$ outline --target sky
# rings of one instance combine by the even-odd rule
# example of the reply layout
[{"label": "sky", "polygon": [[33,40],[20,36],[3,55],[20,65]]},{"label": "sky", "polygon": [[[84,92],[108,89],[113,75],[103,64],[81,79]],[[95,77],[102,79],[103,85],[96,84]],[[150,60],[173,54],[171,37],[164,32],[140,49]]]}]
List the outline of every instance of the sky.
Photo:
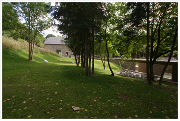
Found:
[{"label": "sky", "polygon": [[[62,36],[62,34],[60,34],[57,28],[57,26],[52,26],[54,27],[50,27],[50,28],[43,31],[42,32],[42,33],[45,38],[48,34],[52,34],[56,36]],[[55,6],[55,2],[51,2],[51,6]],[[57,22],[56,20],[55,22]]]}]

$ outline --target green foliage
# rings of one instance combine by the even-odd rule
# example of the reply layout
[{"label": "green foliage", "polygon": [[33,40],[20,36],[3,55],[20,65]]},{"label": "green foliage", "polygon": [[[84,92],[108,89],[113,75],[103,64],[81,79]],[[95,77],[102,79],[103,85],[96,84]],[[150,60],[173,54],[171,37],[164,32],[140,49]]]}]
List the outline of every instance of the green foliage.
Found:
[{"label": "green foliage", "polygon": [[36,37],[35,35],[35,40],[33,41],[37,44],[36,45],[42,48],[44,47],[44,43],[46,39],[47,38],[43,37],[43,35],[39,33],[37,33]]},{"label": "green foliage", "polygon": [[[150,35],[150,39],[153,44],[151,47],[153,51],[151,56],[156,57],[154,58],[156,59],[161,56],[164,56],[169,54],[175,32],[175,30],[177,26],[177,18],[178,14],[177,7],[177,3],[173,2],[164,2],[166,3],[158,2],[151,2],[150,5],[150,25],[149,27],[151,28]],[[136,35],[138,38],[142,35],[136,30],[142,30],[140,31],[146,30],[146,20],[147,22],[145,15],[146,3],[141,3],[136,2],[138,3],[128,3],[128,10],[132,10],[132,12],[130,18],[132,24],[130,28],[131,30],[133,26],[133,31],[137,31],[140,35]],[[177,40],[176,43],[175,50],[177,50]],[[155,55],[155,53],[157,53],[156,56]],[[159,28],[159,33],[158,31]],[[135,40],[137,39],[136,37]]]},{"label": "green foliage", "polygon": [[[59,25],[58,26],[58,30],[62,31],[63,34],[68,36],[68,42],[66,43],[70,44],[72,50],[73,50],[73,47],[71,45],[75,45],[77,42],[77,45],[81,45],[82,41],[87,37],[88,39],[93,36],[91,30],[93,25],[94,28],[96,32],[97,31],[98,33],[99,25],[100,21],[99,20],[102,15],[103,14],[101,9],[98,8],[98,5],[100,8],[101,4],[102,3],[61,3],[61,4],[57,11],[54,12],[54,18],[63,23]],[[93,20],[96,19],[96,21]],[[85,33],[86,31],[87,33],[87,34]],[[78,48],[77,46],[76,48]]]},{"label": "green foliage", "polygon": [[16,40],[18,40],[18,38],[25,39],[27,35],[28,34],[24,34],[26,31],[26,27],[22,24],[19,22],[18,16],[19,17],[16,10],[15,10],[11,4],[7,2],[3,2],[2,5],[2,30],[4,31],[3,34],[7,33],[6,34],[6,36],[11,37]]},{"label": "green foliage", "polygon": [[91,60],[91,53],[92,55],[93,53],[94,35],[101,31],[101,24],[103,17],[102,3],[81,2],[77,3],[69,2],[62,2],[61,4],[60,2],[60,6],[54,13],[54,18],[60,22],[61,24],[58,25],[58,30],[62,32],[62,34],[66,35],[66,45],[73,51],[75,56],[76,56],[76,54],[80,55],[81,53],[81,59],[82,61],[84,56],[84,62],[80,62],[85,68],[85,74],[90,76],[90,72],[91,62],[90,60],[88,64],[88,59]]},{"label": "green foliage", "polygon": [[10,3],[6,2],[2,2],[2,30],[13,30],[18,28],[16,27],[20,24],[18,20],[18,16],[16,12],[16,10],[14,10],[12,5]]},{"label": "green foliage", "polygon": [[46,39],[50,37],[56,37],[56,36],[52,34],[48,34],[46,37]]},{"label": "green foliage", "polygon": [[134,3],[128,2],[127,6],[127,10],[132,10],[131,16],[130,19],[133,24],[132,25],[132,26],[136,26],[136,27],[144,21],[142,20],[146,18],[147,1],[146,3],[142,2],[132,2]]}]

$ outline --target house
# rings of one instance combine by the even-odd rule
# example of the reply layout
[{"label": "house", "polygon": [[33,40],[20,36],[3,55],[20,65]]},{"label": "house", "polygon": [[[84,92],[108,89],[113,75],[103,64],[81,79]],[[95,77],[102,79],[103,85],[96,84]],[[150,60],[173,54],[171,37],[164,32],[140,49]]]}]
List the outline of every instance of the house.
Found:
[{"label": "house", "polygon": [[55,52],[56,52],[63,57],[72,57],[73,56],[73,52],[67,47],[64,41],[64,38],[60,37],[51,37],[47,38],[47,39],[44,43],[44,48],[51,50]]}]

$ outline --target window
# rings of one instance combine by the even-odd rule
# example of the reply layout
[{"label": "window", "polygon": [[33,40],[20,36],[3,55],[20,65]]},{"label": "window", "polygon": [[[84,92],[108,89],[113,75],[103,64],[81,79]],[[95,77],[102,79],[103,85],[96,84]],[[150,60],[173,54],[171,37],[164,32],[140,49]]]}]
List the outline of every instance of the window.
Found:
[{"label": "window", "polygon": [[56,51],[61,57],[61,50],[56,50]]},{"label": "window", "polygon": [[66,52],[66,56],[68,56],[68,52]]}]

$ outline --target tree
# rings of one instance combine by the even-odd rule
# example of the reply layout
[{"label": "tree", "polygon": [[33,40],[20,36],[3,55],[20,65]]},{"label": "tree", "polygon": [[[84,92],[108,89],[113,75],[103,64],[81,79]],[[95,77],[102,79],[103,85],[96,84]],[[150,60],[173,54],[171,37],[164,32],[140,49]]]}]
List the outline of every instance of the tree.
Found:
[{"label": "tree", "polygon": [[[152,4],[152,8],[154,12],[152,14],[153,18],[151,28],[151,48],[150,65],[150,73],[152,81],[154,78],[153,70],[153,66],[156,61],[156,59],[164,55],[169,53],[172,50],[170,49],[177,50],[177,42],[173,45],[172,46],[174,33],[175,28],[176,30],[177,24],[177,3],[170,3],[166,2],[168,3],[150,3]],[[156,6],[160,6],[161,7],[156,7]],[[175,47],[172,47],[173,46]]]},{"label": "tree", "polygon": [[146,69],[147,71],[146,70],[147,74],[147,78],[148,84],[152,85],[152,83],[150,79],[149,68],[149,2],[147,2],[146,6],[147,4],[147,40],[146,53]]},{"label": "tree", "polygon": [[[149,2],[145,3],[139,2],[135,2],[137,3],[128,3],[128,10],[132,10],[131,17],[130,16],[130,20],[133,24],[131,25],[135,28],[139,27],[139,26],[143,21],[144,20],[146,19],[147,21],[147,41],[146,45],[147,43],[146,50],[146,66],[147,72],[146,70],[147,76],[147,78],[148,84],[152,84],[151,79],[150,81],[149,70]],[[146,15],[147,12],[147,17]]]},{"label": "tree", "polygon": [[107,23],[108,33],[112,36],[109,38],[112,38],[110,42],[115,56],[122,56],[125,58],[130,57],[134,57],[137,52],[143,50],[144,50],[144,44],[146,44],[145,37],[145,33],[142,29],[132,26],[131,25],[130,17],[130,13],[131,12],[127,11],[127,3],[123,2],[117,2],[113,3],[109,3],[107,4],[107,8],[109,12],[110,16]]},{"label": "tree", "polygon": [[111,76],[114,76],[114,72],[113,72],[111,67],[110,64],[109,60],[109,56],[108,43],[107,45],[108,40],[107,39],[107,35],[106,37],[107,33],[106,31],[107,29],[107,21],[110,17],[111,16],[109,10],[107,8],[106,3],[104,8],[105,12],[104,23],[104,26],[103,26],[105,30],[104,39],[106,47],[107,57],[108,66],[111,72]]},{"label": "tree", "polygon": [[[148,34],[149,28],[151,28],[150,35],[150,41],[148,42],[147,43],[148,46],[150,42],[150,80],[154,80],[153,67],[154,64],[158,58],[166,54],[170,54],[168,53],[171,52],[172,49],[175,50],[177,49],[177,41],[173,46],[173,39],[174,33],[173,33],[177,26],[177,3],[171,3],[165,2],[167,3],[148,3],[147,7],[146,6],[147,3],[129,3],[131,11],[132,10],[133,11],[131,15],[131,20],[134,24],[132,25],[135,26],[137,28],[147,29],[147,36]],[[148,5],[151,12],[149,12],[149,19],[146,19],[145,14],[140,12],[142,12],[148,7]],[[147,72],[149,72],[149,62],[148,64],[149,59],[147,59]],[[147,46],[147,51],[145,52],[148,52],[149,48]],[[141,17],[137,17],[137,16],[141,15]],[[140,11],[138,13],[138,10],[142,10]],[[149,56],[145,56],[148,58]],[[150,23],[149,25],[147,24]]]},{"label": "tree", "polygon": [[[27,3],[29,2],[23,2],[15,3],[13,2],[12,4],[14,7],[18,12],[19,16],[23,17],[24,18],[26,22],[26,26],[28,26],[29,30],[28,34],[29,36],[29,60],[30,62],[33,58],[33,50],[32,45],[34,45],[33,42],[37,34],[48,28],[52,25],[52,21],[48,16],[47,18],[47,13],[50,8],[50,3],[38,2],[33,2]],[[34,31],[33,34],[32,36],[32,31]]]},{"label": "tree", "polygon": [[[81,54],[81,66],[84,67],[85,67],[85,75],[90,76],[91,72],[91,54],[93,53],[94,47],[93,48],[94,42],[94,33],[96,33],[100,31],[101,20],[103,15],[102,6],[102,4],[100,3],[61,3],[60,6],[57,11],[54,12],[54,18],[61,22],[60,23],[60,25],[58,25],[58,30],[62,31],[63,34],[67,36],[66,42],[70,48],[76,54]],[[75,58],[76,60],[76,55]]]},{"label": "tree", "polygon": [[8,31],[9,35],[7,36],[12,37],[14,38],[12,39],[18,40],[18,38],[22,38],[21,31],[23,28],[24,30],[24,26],[20,23],[18,18],[18,14],[17,14],[15,9],[13,9],[13,7],[10,3],[6,2],[2,2],[2,30],[4,31]]},{"label": "tree", "polygon": [[44,38],[42,34],[38,33],[37,34],[34,41],[36,45],[42,48],[44,47],[44,43],[46,39],[47,38]]},{"label": "tree", "polygon": [[177,39],[176,40],[177,35],[177,31],[178,31],[176,28],[175,33],[172,45],[169,57],[168,61],[165,66],[163,70],[159,81],[159,85],[162,85],[162,80],[166,69],[170,61],[173,54],[175,44]]},{"label": "tree", "polygon": [[18,14],[17,16],[16,10],[14,10],[12,5],[10,3],[6,2],[2,2],[2,30],[12,30],[17,29],[17,25],[20,24],[18,18]]},{"label": "tree", "polygon": [[52,34],[48,34],[46,37],[46,39],[50,37],[56,37],[56,36]]}]

